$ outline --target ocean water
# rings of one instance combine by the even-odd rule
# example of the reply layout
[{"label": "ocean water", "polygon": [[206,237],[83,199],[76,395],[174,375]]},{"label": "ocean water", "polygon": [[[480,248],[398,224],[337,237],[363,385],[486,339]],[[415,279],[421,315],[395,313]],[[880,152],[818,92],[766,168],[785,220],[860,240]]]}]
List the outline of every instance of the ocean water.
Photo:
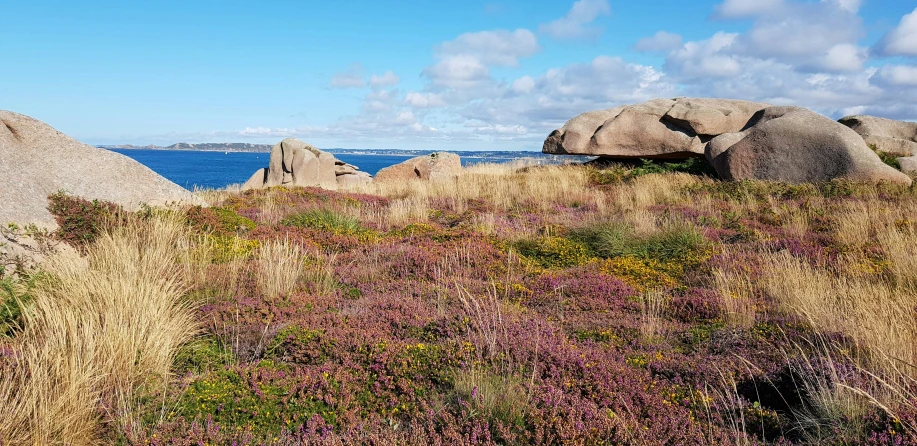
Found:
[{"label": "ocean water", "polygon": [[[268,166],[270,153],[197,151],[126,149],[110,149],[134,159],[175,183],[190,190],[196,188],[222,188],[232,184],[241,184],[248,180],[256,170]],[[363,171],[374,175],[381,169],[404,161],[413,157],[402,155],[368,155],[334,154],[340,160],[359,167]],[[482,162],[504,162],[512,160],[504,158],[498,159],[474,158],[462,158],[463,165]]]}]

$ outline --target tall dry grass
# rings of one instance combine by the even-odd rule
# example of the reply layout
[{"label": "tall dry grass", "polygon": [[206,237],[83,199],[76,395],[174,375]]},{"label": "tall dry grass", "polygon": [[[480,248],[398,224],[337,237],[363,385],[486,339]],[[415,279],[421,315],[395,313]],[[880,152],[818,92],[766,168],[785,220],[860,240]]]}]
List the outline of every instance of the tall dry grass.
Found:
[{"label": "tall dry grass", "polygon": [[724,310],[726,322],[733,327],[749,328],[754,326],[756,318],[756,308],[754,298],[754,288],[746,274],[734,272],[728,272],[721,269],[717,269],[712,272],[713,286],[720,298],[721,305]]},{"label": "tall dry grass", "polygon": [[302,275],[305,258],[305,253],[300,246],[287,240],[266,242],[259,248],[256,259],[259,266],[258,281],[262,291],[267,297],[276,297],[289,294],[295,290]]},{"label": "tall dry grass", "polygon": [[135,422],[138,398],[167,384],[173,359],[178,348],[194,336],[197,327],[191,304],[184,299],[185,287],[184,270],[178,263],[189,246],[185,227],[178,219],[154,218],[149,221],[133,221],[104,233],[88,251],[85,258],[66,252],[51,258],[43,265],[49,278],[36,286],[33,302],[24,308],[22,330],[13,340],[14,361],[0,369],[0,444],[97,444],[107,440],[99,436],[106,426],[124,426]]}]

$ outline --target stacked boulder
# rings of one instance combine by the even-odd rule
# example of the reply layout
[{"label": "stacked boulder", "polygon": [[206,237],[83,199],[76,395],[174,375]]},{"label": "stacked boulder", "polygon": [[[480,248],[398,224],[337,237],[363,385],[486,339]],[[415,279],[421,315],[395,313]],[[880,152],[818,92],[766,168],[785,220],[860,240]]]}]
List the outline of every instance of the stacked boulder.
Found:
[{"label": "stacked boulder", "polygon": [[550,154],[590,155],[613,159],[686,159],[692,157],[705,157],[723,179],[755,179],[798,183],[825,181],[835,178],[910,184],[911,180],[908,176],[883,163],[858,133],[844,125],[804,108],[775,106],[762,103],[723,99],[678,98],[674,99],[658,99],[644,103],[585,113],[570,120],[561,128],[552,132],[544,142],[543,152]]},{"label": "stacked boulder", "polygon": [[460,174],[462,169],[460,157],[456,154],[445,152],[438,152],[428,155],[416,157],[395,165],[381,169],[377,174],[374,181],[378,182],[391,181],[405,181],[413,179],[430,180],[438,180],[451,177]]},{"label": "stacked boulder", "polygon": [[364,172],[359,172],[358,168],[338,160],[330,153],[323,151],[295,138],[288,138],[275,145],[272,149],[268,167],[260,169],[242,186],[242,190],[259,189],[276,186],[296,186],[305,187],[310,186],[336,190],[341,185],[361,184],[371,182],[371,176]]},{"label": "stacked boulder", "polygon": [[896,157],[902,171],[906,173],[917,173],[917,122],[906,122],[864,115],[843,117],[839,122],[849,127],[861,136],[865,142],[878,152]]}]

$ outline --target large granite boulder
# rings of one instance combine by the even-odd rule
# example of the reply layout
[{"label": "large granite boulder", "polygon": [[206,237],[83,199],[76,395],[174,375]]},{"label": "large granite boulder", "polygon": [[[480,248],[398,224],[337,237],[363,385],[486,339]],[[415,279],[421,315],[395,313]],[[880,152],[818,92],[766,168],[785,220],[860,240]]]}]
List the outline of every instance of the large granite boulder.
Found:
[{"label": "large granite boulder", "polygon": [[323,151],[295,138],[287,138],[274,146],[271,152],[268,167],[255,172],[249,180],[242,185],[242,190],[257,189],[276,186],[296,186],[305,187],[309,186],[334,189],[343,184],[349,185],[369,182],[368,174],[357,172],[358,168],[336,159],[332,154]]},{"label": "large granite boulder", "polygon": [[875,182],[880,181],[910,184],[909,177],[882,162],[855,131],[826,117],[803,108],[778,106],[766,108],[756,114],[743,131],[723,134],[710,141],[706,148],[706,156],[723,179],[736,180],[750,179],[780,181],[794,183],[827,181],[836,178]]},{"label": "large granite boulder", "polygon": [[460,158],[457,154],[445,152],[438,152],[428,155],[416,157],[395,165],[381,169],[376,175],[374,181],[380,182],[385,181],[404,181],[413,179],[432,180],[437,180],[451,177],[459,174],[462,169]]},{"label": "large granite boulder", "polygon": [[877,151],[901,157],[917,156],[917,122],[905,122],[865,115],[843,117],[839,122],[849,127],[859,134],[868,144],[874,146]]},{"label": "large granite boulder", "polygon": [[718,135],[742,130],[755,113],[768,106],[762,103],[723,99],[679,98],[675,99],[657,99],[644,103],[588,112],[571,119],[561,128],[551,133],[545,141],[543,147],[543,153],[600,156],[610,158],[682,159],[703,156],[706,142]]},{"label": "large granite boulder", "polygon": [[96,199],[113,202],[131,210],[139,209],[143,204],[158,206],[177,205],[207,205],[204,201],[185,189],[171,182],[135,160],[117,153],[83,144],[40,121],[14,112],[0,110],[0,226],[12,222],[22,225],[33,224],[48,228],[56,228],[56,221],[47,209],[49,195],[59,191],[87,199]]}]

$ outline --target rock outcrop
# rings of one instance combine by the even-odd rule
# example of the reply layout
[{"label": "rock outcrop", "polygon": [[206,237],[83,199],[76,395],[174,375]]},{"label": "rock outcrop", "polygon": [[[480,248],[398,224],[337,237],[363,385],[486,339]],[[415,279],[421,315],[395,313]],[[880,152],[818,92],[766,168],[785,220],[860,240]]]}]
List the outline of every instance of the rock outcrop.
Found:
[{"label": "rock outcrop", "polygon": [[332,154],[323,151],[295,138],[288,138],[273,146],[271,153],[268,167],[256,171],[248,181],[242,185],[242,190],[257,189],[276,186],[297,186],[304,187],[309,186],[334,189],[341,185],[350,185],[371,182],[371,176],[363,172],[359,172],[357,167],[345,163],[335,158]]},{"label": "rock outcrop", "polygon": [[839,122],[854,130],[870,145],[874,145],[877,151],[902,157],[917,156],[917,122],[905,122],[865,115],[842,117]]},{"label": "rock outcrop", "polygon": [[47,209],[49,195],[61,191],[87,199],[96,199],[113,202],[131,210],[137,209],[143,204],[159,206],[174,204],[205,205],[203,201],[185,189],[171,182],[135,160],[117,153],[83,144],[40,121],[14,112],[0,110],[0,225],[14,222],[20,225],[33,224],[47,228],[56,228],[56,221]]},{"label": "rock outcrop", "polygon": [[456,154],[445,152],[437,152],[429,155],[416,157],[395,165],[381,169],[376,175],[374,181],[380,182],[385,181],[404,181],[413,179],[436,180],[458,175],[462,169],[460,157]]},{"label": "rock outcrop", "polygon": [[741,131],[754,114],[768,106],[762,103],[723,99],[680,98],[676,99],[657,99],[644,103],[588,112],[571,119],[561,128],[551,133],[543,144],[543,152],[550,154],[590,155],[615,158],[680,159],[703,156],[706,143],[712,138],[721,134]]},{"label": "rock outcrop", "polygon": [[750,179],[768,180],[794,183],[827,181],[836,178],[875,182],[880,181],[909,184],[911,180],[908,176],[883,163],[856,132],[841,124],[802,107],[767,107],[755,115],[743,131],[723,134],[710,141],[706,148],[706,156],[723,179],[735,180]]}]

